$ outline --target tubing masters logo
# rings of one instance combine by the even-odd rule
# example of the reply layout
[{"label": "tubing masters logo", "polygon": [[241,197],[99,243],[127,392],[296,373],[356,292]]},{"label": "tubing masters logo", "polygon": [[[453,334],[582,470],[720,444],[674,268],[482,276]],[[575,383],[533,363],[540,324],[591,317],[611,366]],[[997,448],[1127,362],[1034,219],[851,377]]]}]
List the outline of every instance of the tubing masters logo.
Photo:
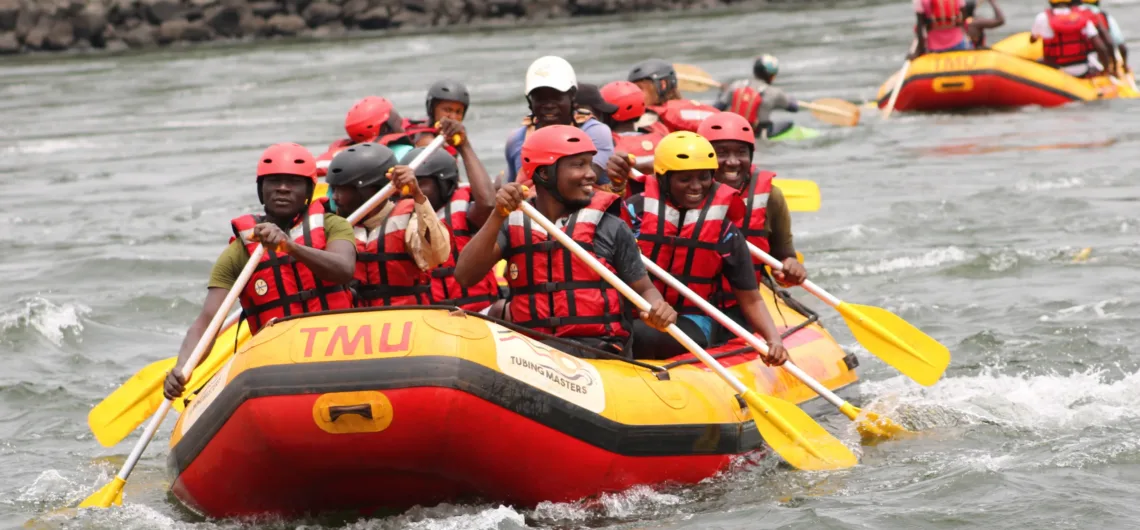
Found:
[{"label": "tubing masters logo", "polygon": [[500,370],[505,374],[560,398],[599,414],[605,407],[605,393],[600,374],[595,367],[587,362],[505,329],[497,329],[497,360]]}]

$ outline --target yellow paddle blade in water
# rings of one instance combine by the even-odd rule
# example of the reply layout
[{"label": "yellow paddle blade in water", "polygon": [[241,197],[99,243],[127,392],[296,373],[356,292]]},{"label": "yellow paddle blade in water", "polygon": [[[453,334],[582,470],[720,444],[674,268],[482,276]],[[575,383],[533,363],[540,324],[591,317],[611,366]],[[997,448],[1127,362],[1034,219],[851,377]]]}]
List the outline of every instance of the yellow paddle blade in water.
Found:
[{"label": "yellow paddle blade in water", "polygon": [[[177,359],[173,357],[154,362],[142,369],[92,409],[88,416],[89,427],[97,440],[105,447],[111,447],[119,443],[155,413],[163,402],[163,383],[167,374],[175,365]],[[234,334],[237,330],[235,326],[231,326],[218,335],[212,353],[194,371],[185,391],[187,395],[201,388],[229,359],[234,348]],[[238,344],[249,338],[248,326],[241,326]],[[184,401],[175,399],[175,410],[181,410]]]},{"label": "yellow paddle blade in water", "polygon": [[835,308],[840,312],[855,338],[869,351],[910,378],[925,386],[930,386],[939,380],[950,362],[950,352],[945,346],[898,316],[882,308],[842,302]]},{"label": "yellow paddle blade in water", "polygon": [[122,491],[126,481],[116,476],[112,481],[80,503],[78,508],[107,508],[113,505],[118,506],[122,506]]},{"label": "yellow paddle blade in water", "polygon": [[774,186],[778,187],[784,196],[790,211],[803,212],[819,211],[821,203],[821,197],[818,185],[815,181],[776,178],[772,180]]},{"label": "yellow paddle blade in water", "polygon": [[915,434],[888,418],[882,417],[872,412],[865,412],[846,401],[839,409],[850,419],[857,422],[856,427],[864,442],[871,443],[895,438],[906,435]]},{"label": "yellow paddle blade in water", "polygon": [[777,453],[795,468],[806,470],[830,470],[854,467],[858,462],[856,456],[844,445],[796,405],[781,399],[749,390],[742,395],[752,412],[752,417],[765,442]]},{"label": "yellow paddle blade in water", "polygon": [[719,88],[723,85],[709,74],[699,67],[691,64],[675,63],[673,66],[678,78],[678,88],[684,92],[703,92],[715,88]]}]

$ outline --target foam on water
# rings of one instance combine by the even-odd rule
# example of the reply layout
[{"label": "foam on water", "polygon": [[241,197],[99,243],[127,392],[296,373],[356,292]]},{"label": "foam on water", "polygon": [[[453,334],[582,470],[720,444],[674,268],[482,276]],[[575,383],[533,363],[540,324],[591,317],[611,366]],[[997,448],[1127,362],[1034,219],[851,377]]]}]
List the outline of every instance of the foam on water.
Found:
[{"label": "foam on water", "polygon": [[636,486],[622,492],[604,494],[599,497],[570,503],[560,503],[544,502],[535,507],[531,514],[535,519],[563,524],[574,522],[581,522],[597,518],[626,519],[633,517],[642,517],[658,511],[663,508],[682,504],[686,500],[679,495],[656,490],[647,486]]},{"label": "foam on water", "polygon": [[501,505],[492,507],[443,504],[435,507],[427,508],[418,507],[398,516],[380,519],[366,519],[347,525],[345,530],[395,530],[399,529],[418,530],[511,530],[527,528],[524,515],[509,507]]},{"label": "foam on water", "polygon": [[[902,376],[876,381],[862,382],[861,392],[878,400],[903,403],[918,410],[917,415],[922,416],[922,410],[949,409],[962,415],[971,416],[982,422],[996,423],[1034,431],[1047,430],[1073,430],[1116,425],[1122,421],[1140,417],[1140,411],[1134,406],[1140,399],[1140,371],[1126,374],[1119,378],[1111,378],[1109,369],[1092,369],[1068,374],[1014,375],[1001,373],[995,368],[987,367],[978,375],[945,378],[932,387],[921,387]],[[880,411],[882,405],[869,407]]]},{"label": "foam on water", "polygon": [[0,313],[0,339],[4,338],[12,330],[33,329],[57,346],[61,346],[65,338],[72,337],[77,341],[81,340],[80,334],[83,329],[81,318],[90,313],[91,309],[83,304],[73,303],[56,304],[43,297],[36,296],[21,298],[16,302],[22,307]]},{"label": "foam on water", "polygon": [[845,277],[855,275],[875,275],[911,269],[933,268],[944,264],[961,262],[967,260],[967,253],[955,246],[950,246],[931,250],[919,255],[884,259],[869,265],[855,264],[848,267],[823,267],[819,269],[821,274]]},{"label": "foam on water", "polygon": [[91,149],[97,147],[96,143],[86,139],[78,138],[80,139],[50,139],[26,141],[21,141],[12,146],[6,147],[3,152],[7,154],[49,154],[80,149]]}]

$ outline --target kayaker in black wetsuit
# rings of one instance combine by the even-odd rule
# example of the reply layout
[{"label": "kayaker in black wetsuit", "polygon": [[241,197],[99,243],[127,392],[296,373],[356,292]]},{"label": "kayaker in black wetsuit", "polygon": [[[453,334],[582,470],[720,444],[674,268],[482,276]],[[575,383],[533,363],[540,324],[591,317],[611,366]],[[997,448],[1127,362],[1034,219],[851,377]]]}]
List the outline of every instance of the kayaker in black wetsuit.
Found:
[{"label": "kayaker in black wetsuit", "polygon": [[799,106],[796,99],[773,85],[779,66],[778,60],[772,55],[762,55],[755,60],[753,67],[754,79],[741,79],[725,85],[714,106],[723,111],[730,111],[745,117],[753,125],[759,137],[768,138],[780,135],[793,127],[794,123],[790,121],[772,122],[771,115],[774,110],[782,110],[790,112],[798,112]]}]

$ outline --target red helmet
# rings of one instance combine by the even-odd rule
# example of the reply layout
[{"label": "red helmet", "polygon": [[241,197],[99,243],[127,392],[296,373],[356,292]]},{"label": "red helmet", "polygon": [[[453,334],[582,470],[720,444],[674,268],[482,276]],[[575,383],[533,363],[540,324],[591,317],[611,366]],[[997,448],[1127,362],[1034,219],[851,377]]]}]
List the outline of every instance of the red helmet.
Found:
[{"label": "red helmet", "polygon": [[746,118],[731,112],[720,112],[703,119],[698,128],[697,133],[712,142],[731,140],[747,143],[751,148],[755,149],[755,131]]},{"label": "red helmet", "polygon": [[376,96],[369,96],[359,101],[350,109],[345,120],[345,130],[353,142],[357,143],[368,142],[376,139],[380,134],[382,126],[389,120],[394,109],[393,104],[385,98]]},{"label": "red helmet", "polygon": [[612,120],[622,122],[637,119],[644,114],[646,107],[642,90],[634,83],[627,81],[616,81],[604,85],[600,91],[602,96],[605,101],[618,107],[612,114]]},{"label": "red helmet", "polygon": [[311,179],[315,184],[317,180],[315,159],[311,152],[304,147],[295,143],[279,143],[271,146],[263,152],[257,167],[257,179],[270,175],[292,175]]},{"label": "red helmet", "polygon": [[590,137],[584,132],[576,127],[564,125],[551,125],[534,131],[524,142],[521,153],[522,163],[522,170],[518,180],[533,179],[535,173],[538,168],[555,164],[559,160],[564,157],[585,153],[596,153],[596,149]]}]

